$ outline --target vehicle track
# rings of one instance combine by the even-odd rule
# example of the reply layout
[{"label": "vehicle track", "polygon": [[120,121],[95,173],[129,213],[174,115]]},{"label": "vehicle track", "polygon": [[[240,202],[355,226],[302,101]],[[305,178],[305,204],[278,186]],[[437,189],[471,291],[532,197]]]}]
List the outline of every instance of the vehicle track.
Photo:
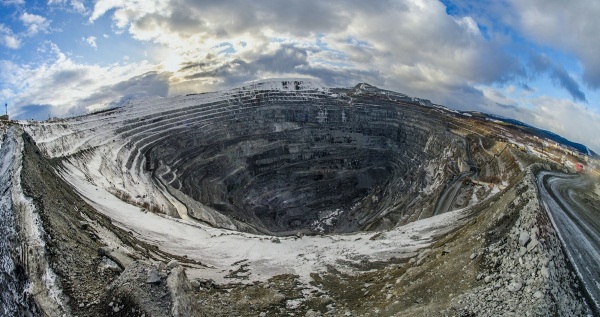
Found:
[{"label": "vehicle track", "polygon": [[597,205],[577,199],[577,193],[587,190],[592,187],[591,180],[587,179],[580,175],[572,175],[547,171],[542,171],[537,176],[538,188],[543,206],[549,214],[563,244],[566,253],[577,274],[586,293],[591,307],[597,315],[600,311],[600,211]]}]

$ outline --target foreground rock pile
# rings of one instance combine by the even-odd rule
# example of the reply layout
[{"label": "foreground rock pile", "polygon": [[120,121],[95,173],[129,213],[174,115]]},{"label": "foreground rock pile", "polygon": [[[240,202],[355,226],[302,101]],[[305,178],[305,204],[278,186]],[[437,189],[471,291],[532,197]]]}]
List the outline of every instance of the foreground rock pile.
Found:
[{"label": "foreground rock pile", "polygon": [[568,316],[584,316],[586,312],[584,304],[580,299],[584,296],[577,289],[578,280],[569,268],[559,240],[545,211],[541,209],[537,194],[534,174],[531,167],[523,180],[516,188],[518,195],[515,200],[506,207],[506,214],[518,217],[508,234],[479,251],[473,252],[473,258],[480,253],[487,270],[478,274],[477,279],[484,280],[484,285],[475,288],[457,299],[456,303],[462,313],[480,316],[547,316],[551,315]]},{"label": "foreground rock pile", "polygon": [[176,261],[172,261],[165,265],[161,263],[154,264],[143,261],[136,261],[125,269],[108,287],[106,294],[98,304],[106,310],[109,315],[132,316],[141,316],[146,315],[160,317],[174,316],[178,317],[193,316],[204,316],[201,312],[192,292],[192,287],[184,269]]}]

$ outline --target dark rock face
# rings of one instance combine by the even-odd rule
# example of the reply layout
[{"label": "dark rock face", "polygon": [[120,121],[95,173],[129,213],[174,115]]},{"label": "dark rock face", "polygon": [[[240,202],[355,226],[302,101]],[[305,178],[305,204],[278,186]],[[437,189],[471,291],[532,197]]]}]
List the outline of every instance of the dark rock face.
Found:
[{"label": "dark rock face", "polygon": [[99,305],[104,311],[103,316],[173,316],[177,317],[190,316],[206,316],[193,299],[192,288],[183,268],[178,265],[169,269],[161,269],[149,263],[142,261],[135,261],[116,279],[107,287],[108,291],[99,301]]},{"label": "dark rock face", "polygon": [[[23,126],[33,135],[8,133],[0,148],[0,186],[5,194],[0,200],[0,227],[5,236],[0,238],[0,315],[167,316],[226,316],[372,314],[375,310],[391,315],[489,315],[514,312],[575,316],[588,315],[581,290],[550,220],[541,207],[539,169],[548,169],[549,164],[523,168],[537,159],[501,140],[507,128],[481,120],[464,119],[427,102],[362,84],[355,88],[327,90],[305,87],[302,82],[280,83],[221,92],[151,100],[89,116]],[[467,208],[433,223],[368,234],[306,238],[301,244],[294,238],[266,238],[197,226],[186,221],[183,226],[170,226],[179,220],[158,221],[156,215],[142,215],[150,210],[184,218],[190,216],[219,227],[277,235],[311,233],[383,229],[438,213],[438,202],[451,209]],[[136,206],[126,217],[105,208],[116,201],[100,188]],[[273,247],[277,254],[248,258],[243,246]],[[198,278],[190,282],[175,258]],[[431,245],[408,260],[422,240]],[[219,275],[229,281],[220,285],[209,279]],[[173,234],[148,229],[165,225]],[[307,280],[318,292],[305,293]],[[502,181],[500,194],[490,188]],[[42,228],[39,239],[29,233]],[[201,264],[198,259],[211,260],[210,266]],[[375,253],[365,251],[366,242]],[[336,246],[323,248],[331,240]],[[137,231],[139,221],[147,222]],[[591,206],[598,199],[586,200]]]},{"label": "dark rock face", "polygon": [[[447,130],[447,116],[437,111],[395,98],[374,88],[368,91],[358,89],[342,90],[337,94],[315,91],[240,90],[238,94],[229,100],[199,105],[183,113],[179,110],[159,118],[147,119],[164,128],[179,125],[154,140],[146,141],[140,149],[144,154],[145,168],[168,189],[178,191],[205,205],[213,208],[232,219],[238,220],[261,232],[287,234],[298,232],[349,232],[364,229],[371,225],[380,228],[394,224],[409,216],[403,210],[409,205],[414,207],[427,200],[427,194],[420,193],[437,178],[444,178],[452,157],[442,157],[444,152],[461,157],[465,149],[462,139]],[[173,119],[184,115],[185,119],[172,124]]]}]

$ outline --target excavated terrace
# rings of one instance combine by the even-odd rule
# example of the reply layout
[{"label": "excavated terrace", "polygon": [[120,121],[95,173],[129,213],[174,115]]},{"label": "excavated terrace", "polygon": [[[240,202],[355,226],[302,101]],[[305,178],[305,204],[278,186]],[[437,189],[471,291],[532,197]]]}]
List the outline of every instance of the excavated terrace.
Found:
[{"label": "excavated terrace", "polygon": [[[13,212],[21,243],[7,246],[2,253],[30,276],[13,278],[33,286],[33,300],[42,312],[63,311],[65,315],[103,316],[108,314],[209,316],[304,315],[479,315],[486,316],[504,313],[582,315],[585,309],[574,277],[569,270],[558,239],[541,210],[530,165],[543,160],[518,149],[534,140],[513,128],[470,114],[456,112],[423,100],[361,84],[353,88],[327,89],[302,80],[272,80],[222,92],[134,101],[122,107],[82,117],[42,122],[17,122],[3,138],[3,165],[15,182],[10,196],[2,196],[8,211]],[[27,237],[29,231],[40,232],[37,240]],[[40,217],[35,226],[23,221]],[[15,304],[25,302],[14,293]],[[520,241],[526,233],[530,242]]]},{"label": "excavated terrace", "polygon": [[[63,123],[31,126],[30,131],[48,156],[62,159],[67,167],[70,163],[115,195],[156,212],[184,218],[189,216],[214,226],[243,231],[277,235],[349,232],[386,229],[433,214],[437,197],[449,179],[464,171],[466,140],[453,132],[449,113],[433,107],[423,106],[427,101],[361,84],[349,89],[324,89],[305,81],[269,81],[220,93],[192,95],[176,98],[169,102],[170,109],[164,109],[165,102],[144,100],[142,105],[121,108],[64,123],[64,132],[57,128]],[[44,135],[48,126],[54,135]]]},{"label": "excavated terrace", "polygon": [[[144,148],[145,169],[164,185],[181,192],[204,205],[209,206],[230,217],[247,223],[261,231],[282,233],[298,231],[313,231],[320,227],[326,231],[353,232],[384,217],[387,213],[407,207],[426,185],[424,167],[432,164],[444,169],[444,152],[460,152],[464,146],[456,136],[446,131],[439,117],[425,115],[414,109],[391,102],[368,105],[359,97],[350,103],[339,105],[339,99],[322,97],[317,100],[302,100],[302,94],[263,92],[241,104],[240,109],[232,110],[226,119],[191,119],[178,129],[156,140],[148,140]],[[397,222],[399,214],[385,218],[391,222]],[[282,97],[298,99],[281,102]],[[329,222],[318,222],[331,217]]]}]

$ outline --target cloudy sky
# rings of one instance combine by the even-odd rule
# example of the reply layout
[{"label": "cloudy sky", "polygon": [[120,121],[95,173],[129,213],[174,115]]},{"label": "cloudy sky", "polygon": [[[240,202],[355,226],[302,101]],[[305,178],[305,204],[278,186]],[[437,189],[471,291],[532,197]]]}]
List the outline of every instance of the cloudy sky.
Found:
[{"label": "cloudy sky", "polygon": [[9,114],[18,119],[46,119],[51,116],[76,115],[142,96],[168,96],[230,88],[252,80],[276,77],[310,77],[328,86],[348,86],[362,82],[424,98],[460,110],[476,110],[508,116],[560,134],[600,152],[600,27],[597,21],[600,16],[600,0],[500,0],[494,1],[438,0],[304,0],[300,1],[260,0],[255,1],[173,0],[0,0],[0,102],[9,104]]}]

